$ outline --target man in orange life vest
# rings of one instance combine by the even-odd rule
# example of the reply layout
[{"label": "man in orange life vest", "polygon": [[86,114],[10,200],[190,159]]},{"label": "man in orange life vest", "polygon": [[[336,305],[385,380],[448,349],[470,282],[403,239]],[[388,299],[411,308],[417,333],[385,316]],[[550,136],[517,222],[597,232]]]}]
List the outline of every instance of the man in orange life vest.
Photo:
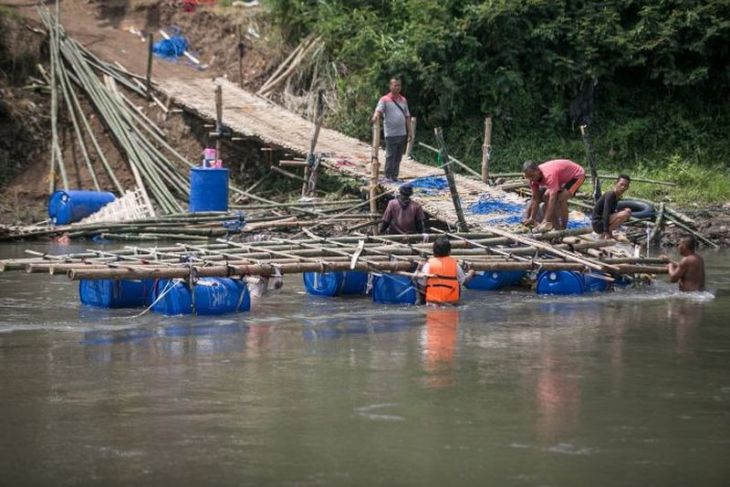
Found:
[{"label": "man in orange life vest", "polygon": [[421,272],[425,277],[425,300],[427,304],[457,304],[460,298],[461,285],[471,279],[475,275],[473,270],[466,275],[455,259],[450,257],[451,247],[448,237],[442,236],[433,243],[433,257],[429,259],[427,263],[422,266]]}]

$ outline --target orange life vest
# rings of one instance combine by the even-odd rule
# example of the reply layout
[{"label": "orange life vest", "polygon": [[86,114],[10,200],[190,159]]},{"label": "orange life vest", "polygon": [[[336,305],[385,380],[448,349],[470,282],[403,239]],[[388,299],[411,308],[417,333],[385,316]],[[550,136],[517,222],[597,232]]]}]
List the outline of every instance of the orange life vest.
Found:
[{"label": "orange life vest", "polygon": [[450,257],[433,257],[428,260],[429,268],[429,273],[432,277],[427,278],[426,289],[426,302],[439,304],[444,303],[455,303],[459,301],[460,295],[460,286],[457,277],[458,273],[457,268],[457,261]]}]

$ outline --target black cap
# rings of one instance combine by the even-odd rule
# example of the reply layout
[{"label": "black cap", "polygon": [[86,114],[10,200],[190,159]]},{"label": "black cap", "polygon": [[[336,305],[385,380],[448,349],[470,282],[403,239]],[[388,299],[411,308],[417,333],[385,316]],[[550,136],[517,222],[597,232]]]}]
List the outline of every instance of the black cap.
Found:
[{"label": "black cap", "polygon": [[413,188],[411,184],[407,183],[405,184],[404,184],[399,187],[399,191],[402,196],[409,197],[413,194]]}]

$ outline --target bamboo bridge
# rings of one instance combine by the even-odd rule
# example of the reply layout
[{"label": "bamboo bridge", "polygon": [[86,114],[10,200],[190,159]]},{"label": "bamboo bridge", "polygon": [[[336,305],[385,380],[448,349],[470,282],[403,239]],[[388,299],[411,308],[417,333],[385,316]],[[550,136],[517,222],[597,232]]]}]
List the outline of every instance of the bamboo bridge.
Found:
[{"label": "bamboo bridge", "polygon": [[[215,93],[218,86],[222,88],[223,104],[222,123],[237,135],[256,140],[263,144],[287,150],[299,155],[306,155],[309,151],[314,124],[300,116],[264,98],[245,90],[222,78],[214,80],[197,79],[167,79],[158,81],[157,89],[173,99],[175,105],[196,116],[214,122],[217,116],[216,110]],[[371,175],[371,145],[328,128],[321,128],[315,150],[324,156],[322,163],[327,170],[361,180],[368,180]],[[478,180],[455,174],[455,180],[462,206],[467,209],[485,195],[495,200],[523,204],[523,199],[514,194],[491,187]],[[451,224],[458,220],[448,189],[442,191],[416,192],[412,198],[423,206],[425,211],[438,220]],[[400,178],[406,181],[429,176],[444,176],[444,170],[424,164],[405,156],[400,167]],[[483,229],[485,216],[465,211],[466,222],[475,231]],[[398,185],[382,179],[378,182],[386,191],[395,189]],[[384,164],[384,152],[380,151],[380,164]]]}]

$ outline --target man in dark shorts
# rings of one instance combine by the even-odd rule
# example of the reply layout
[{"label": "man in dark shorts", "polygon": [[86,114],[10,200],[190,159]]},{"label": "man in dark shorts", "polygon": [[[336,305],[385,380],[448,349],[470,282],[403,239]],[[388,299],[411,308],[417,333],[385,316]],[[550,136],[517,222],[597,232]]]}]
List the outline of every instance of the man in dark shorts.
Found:
[{"label": "man in dark shorts", "polygon": [[631,216],[631,210],[627,208],[620,211],[616,211],[618,202],[623,195],[628,190],[630,183],[630,177],[621,173],[618,178],[612,189],[604,193],[596,203],[593,210],[591,219],[594,232],[600,235],[604,239],[612,239],[614,231],[622,224],[628,221]]},{"label": "man in dark shorts", "polygon": [[425,214],[420,204],[410,199],[413,192],[413,187],[407,183],[400,186],[399,191],[399,196],[390,201],[382,217],[382,221],[379,233],[402,234],[406,234],[423,233],[424,229]]},{"label": "man in dark shorts", "polygon": [[668,265],[669,278],[672,283],[679,282],[679,290],[684,292],[701,291],[705,291],[705,272],[703,257],[696,253],[696,241],[694,237],[690,236],[684,236],[680,241],[678,249],[682,258],[679,263],[671,262]]},{"label": "man in dark shorts", "polygon": [[373,124],[382,118],[385,138],[386,152],[386,157],[384,174],[387,179],[394,181],[398,179],[401,160],[408,142],[414,135],[410,133],[411,123],[411,117],[406,99],[401,93],[401,78],[393,77],[390,81],[390,92],[380,98],[372,117]]},{"label": "man in dark shorts", "polygon": [[[559,159],[548,161],[539,165],[532,161],[526,161],[523,165],[524,177],[529,180],[532,193],[532,198],[528,208],[524,224],[530,226],[540,223],[535,231],[548,231],[552,229],[566,229],[569,214],[568,205],[568,200],[574,196],[585,180],[585,171],[583,167],[569,160]],[[542,202],[546,202],[542,224],[539,218],[539,207]]]}]

